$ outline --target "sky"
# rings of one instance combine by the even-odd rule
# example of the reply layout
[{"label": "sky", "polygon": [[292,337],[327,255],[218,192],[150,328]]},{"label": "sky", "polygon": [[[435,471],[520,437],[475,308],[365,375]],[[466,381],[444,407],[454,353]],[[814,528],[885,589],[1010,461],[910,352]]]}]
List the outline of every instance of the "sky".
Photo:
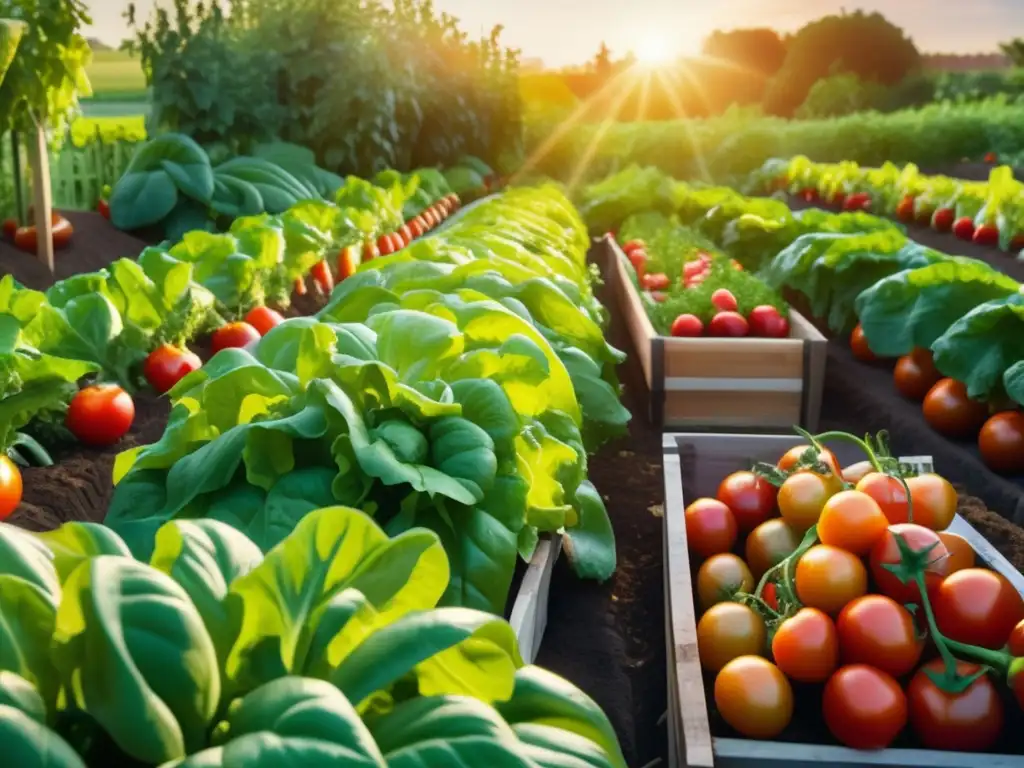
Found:
[{"label": "sky", "polygon": [[[592,57],[603,39],[617,56],[629,50],[653,52],[662,56],[697,53],[704,37],[713,30],[767,25],[782,31],[793,31],[808,21],[844,9],[882,12],[889,20],[905,29],[922,51],[939,53],[996,53],[998,42],[1024,36],[1024,0],[895,0],[868,2],[839,0],[434,0],[435,7],[460,19],[462,28],[472,34],[486,33],[497,23],[505,26],[502,38],[506,45],[521,49],[524,58],[540,58],[550,67],[580,64]],[[121,16],[129,0],[86,0],[95,22],[89,34],[114,45],[129,34]],[[144,17],[159,0],[135,0],[140,17]]]}]

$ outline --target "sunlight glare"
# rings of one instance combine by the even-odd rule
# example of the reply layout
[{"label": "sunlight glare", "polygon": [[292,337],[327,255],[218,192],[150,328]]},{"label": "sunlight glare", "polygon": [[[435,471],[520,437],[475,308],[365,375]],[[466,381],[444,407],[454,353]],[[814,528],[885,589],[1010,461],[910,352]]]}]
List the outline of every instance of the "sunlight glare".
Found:
[{"label": "sunlight glare", "polygon": [[650,36],[644,40],[636,52],[637,60],[641,63],[647,65],[659,65],[667,63],[674,57],[674,52],[667,39],[659,36]]}]

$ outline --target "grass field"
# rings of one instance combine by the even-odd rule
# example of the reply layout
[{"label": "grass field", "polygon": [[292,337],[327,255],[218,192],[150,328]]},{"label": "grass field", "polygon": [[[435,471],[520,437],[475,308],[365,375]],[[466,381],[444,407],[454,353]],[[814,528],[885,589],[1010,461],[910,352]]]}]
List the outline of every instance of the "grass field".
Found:
[{"label": "grass field", "polygon": [[126,97],[145,93],[146,88],[145,78],[139,60],[121,51],[94,51],[92,61],[86,70],[96,98],[105,100],[114,95]]}]

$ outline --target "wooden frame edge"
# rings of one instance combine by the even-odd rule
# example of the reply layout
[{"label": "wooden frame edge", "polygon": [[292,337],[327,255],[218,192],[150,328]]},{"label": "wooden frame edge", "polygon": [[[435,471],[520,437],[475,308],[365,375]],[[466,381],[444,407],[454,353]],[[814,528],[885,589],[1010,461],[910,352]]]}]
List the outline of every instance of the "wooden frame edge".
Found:
[{"label": "wooden frame edge", "polygon": [[518,641],[523,660],[529,665],[535,662],[546,627],[548,612],[548,602],[553,571],[562,549],[563,543],[562,534],[546,534],[541,536],[521,583],[510,615],[509,622]]}]

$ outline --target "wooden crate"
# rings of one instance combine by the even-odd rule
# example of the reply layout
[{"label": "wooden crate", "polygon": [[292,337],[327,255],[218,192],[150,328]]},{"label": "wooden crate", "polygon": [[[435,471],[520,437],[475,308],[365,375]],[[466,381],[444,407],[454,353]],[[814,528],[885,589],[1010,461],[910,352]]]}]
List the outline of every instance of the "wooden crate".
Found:
[{"label": "wooden crate", "polygon": [[653,424],[666,429],[678,429],[757,432],[787,430],[795,423],[815,432],[820,414],[827,350],[827,339],[799,313],[790,308],[790,339],[741,338],[677,338],[658,336],[648,317],[641,299],[629,276],[628,260],[613,239],[607,237],[597,245],[605,251],[610,286],[630,336],[650,394],[650,417]]},{"label": "wooden crate", "polygon": [[[696,637],[696,615],[684,517],[686,500],[715,495],[719,481],[731,472],[749,468],[754,461],[775,462],[788,449],[803,442],[796,436],[672,433],[663,435],[665,497],[663,535],[668,701],[669,768],[791,768],[829,764],[829,768],[853,768],[857,766],[899,766],[905,768],[973,768],[981,764],[993,768],[1024,768],[1024,757],[974,753],[959,753],[918,749],[888,749],[874,752],[858,751],[839,746],[712,737]],[[964,519],[957,515],[949,530],[966,538],[976,550],[978,561],[1006,576],[1018,591],[1024,594],[1024,577]],[[839,443],[829,445],[843,466],[864,459],[857,447]]]},{"label": "wooden crate", "polygon": [[519,644],[521,654],[526,664],[532,664],[536,659],[547,623],[548,601],[553,570],[562,549],[562,536],[558,534],[546,534],[541,536],[516,595],[509,621]]}]

